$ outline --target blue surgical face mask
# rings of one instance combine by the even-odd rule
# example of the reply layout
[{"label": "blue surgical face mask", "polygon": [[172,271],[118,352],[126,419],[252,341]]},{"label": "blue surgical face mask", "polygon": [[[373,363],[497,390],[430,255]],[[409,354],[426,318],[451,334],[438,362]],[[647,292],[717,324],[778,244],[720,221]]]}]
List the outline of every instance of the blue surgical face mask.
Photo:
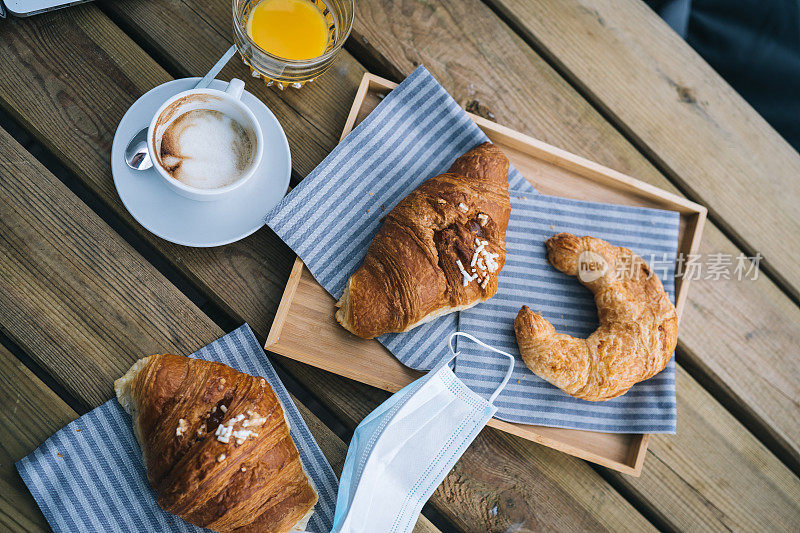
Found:
[{"label": "blue surgical face mask", "polygon": [[[449,340],[451,355],[426,375],[397,392],[366,417],[356,429],[349,447],[340,483],[332,533],[404,533],[412,530],[425,503],[472,441],[497,410],[493,403],[510,378],[514,365],[513,356],[489,346],[465,333],[454,333]],[[502,382],[488,400],[474,392],[455,376],[448,364],[457,354],[452,347],[455,336],[465,337],[509,359],[509,368]]]}]

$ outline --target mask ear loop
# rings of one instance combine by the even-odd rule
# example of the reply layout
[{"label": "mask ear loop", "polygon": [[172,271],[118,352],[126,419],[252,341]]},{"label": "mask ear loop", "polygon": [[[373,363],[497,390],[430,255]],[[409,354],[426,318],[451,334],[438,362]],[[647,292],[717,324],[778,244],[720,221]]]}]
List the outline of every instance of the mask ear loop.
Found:
[{"label": "mask ear loop", "polygon": [[456,352],[453,345],[453,341],[458,335],[466,338],[489,350],[506,356],[509,360],[509,367],[502,381],[489,398],[489,403],[493,404],[494,401],[505,387],[509,381],[512,375],[515,363],[514,357],[510,354],[493,347],[467,333],[461,332],[453,332],[448,339],[449,348],[454,357],[460,354],[460,352]]}]

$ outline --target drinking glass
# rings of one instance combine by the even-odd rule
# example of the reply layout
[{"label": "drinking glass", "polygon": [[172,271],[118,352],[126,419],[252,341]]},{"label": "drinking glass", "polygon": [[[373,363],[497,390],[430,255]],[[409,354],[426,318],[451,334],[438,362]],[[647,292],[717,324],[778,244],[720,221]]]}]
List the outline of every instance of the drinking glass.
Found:
[{"label": "drinking glass", "polygon": [[260,0],[233,0],[233,23],[235,44],[245,63],[250,67],[253,76],[263,78],[269,86],[275,84],[281,89],[287,86],[299,88],[305,83],[313,80],[330,67],[351,31],[354,17],[354,0],[306,0],[314,5],[324,17],[328,28],[328,43],[323,53],[319,57],[303,60],[294,60],[278,57],[259,47],[249,36],[247,30],[247,23],[251,12]]}]

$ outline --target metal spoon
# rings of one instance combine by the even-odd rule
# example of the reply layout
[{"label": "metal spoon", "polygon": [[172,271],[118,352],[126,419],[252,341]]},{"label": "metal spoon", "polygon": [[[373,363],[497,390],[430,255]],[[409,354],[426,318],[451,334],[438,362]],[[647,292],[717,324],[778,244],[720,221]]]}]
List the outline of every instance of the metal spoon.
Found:
[{"label": "metal spoon", "polygon": [[[149,153],[147,143],[147,134],[148,126],[141,130],[129,141],[124,154],[125,160],[129,167],[135,170],[147,170],[153,166]],[[194,87],[194,89],[200,89],[208,87],[215,77],[233,56],[236,51],[236,46],[232,45],[210,70]]]},{"label": "metal spoon", "polygon": [[125,160],[129,167],[135,170],[145,170],[150,168],[154,165],[151,160],[147,146],[147,137],[148,128],[143,128],[131,139],[126,148],[125,153]]}]

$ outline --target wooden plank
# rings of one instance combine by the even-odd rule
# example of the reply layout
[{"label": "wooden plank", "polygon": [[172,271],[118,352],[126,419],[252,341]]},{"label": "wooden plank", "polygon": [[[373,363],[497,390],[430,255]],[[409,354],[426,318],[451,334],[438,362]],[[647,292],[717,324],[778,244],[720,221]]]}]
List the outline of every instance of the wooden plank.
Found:
[{"label": "wooden plank", "polygon": [[796,179],[800,171],[800,155],[685,42],[666,25],[643,1],[631,0],[624,2],[605,0],[550,0],[532,3],[525,0],[487,0],[508,17],[516,29],[543,54],[598,107],[694,199],[707,205],[715,221],[748,249],[762,252],[771,271],[797,298],[800,293],[800,265],[795,259],[800,251],[800,187]]},{"label": "wooden plank", "polygon": [[[740,423],[724,409],[684,371],[678,368],[678,430],[675,436],[651,435],[647,464],[640,479],[610,473],[620,484],[639,496],[666,523],[670,523],[679,531],[701,530],[706,531],[800,531],[800,480],[771,454],[751,433],[742,430]],[[675,494],[686,494],[700,489],[705,505],[689,505],[675,498]]]},{"label": "wooden plank", "polygon": [[[762,274],[756,281],[719,280],[707,279],[694,281],[680,327],[679,348],[682,359],[724,394],[725,401],[733,405],[736,412],[753,421],[753,429],[781,451],[781,456],[796,472],[800,472],[800,368],[798,360],[800,341],[800,309],[773,283]],[[712,224],[707,224],[699,252],[707,257],[715,253],[734,256],[741,252]]]},{"label": "wooden plank", "polygon": [[[94,41],[87,45],[77,34],[88,31],[81,26],[82,13],[92,5],[25,21],[31,28],[26,30],[37,44],[39,52],[51,55],[68,54],[74,49],[80,49],[90,59],[84,67],[96,77],[70,81],[69,85],[60,82],[61,70],[50,70],[44,60],[37,64],[25,55],[26,62],[6,61],[0,67],[4,76],[0,78],[0,100],[20,118],[53,116],[68,122],[68,126],[48,120],[24,121],[39,139],[46,140],[55,153],[72,168],[80,170],[86,182],[96,190],[107,191],[110,186],[107,159],[114,119],[97,117],[98,130],[94,136],[80,138],[80,142],[73,142],[73,135],[80,135],[82,121],[74,122],[53,102],[56,98],[32,99],[9,93],[17,86],[54,85],[64,101],[74,101],[91,110],[95,89],[115,97],[108,99],[108,116],[121,117],[125,107],[136,96],[125,93],[125,84],[106,83],[105,77],[137,80],[154,78],[153,73],[163,73],[131,42],[118,35],[102,18],[91,18]],[[258,247],[253,251],[246,248],[224,247],[221,259],[202,251],[179,249],[175,251],[147,236],[177,266],[194,277],[200,286],[224,304],[225,309],[234,311],[233,316],[247,318],[263,339],[278,302],[279,293],[265,296],[269,282],[264,273],[274,262],[265,259],[267,252]],[[553,75],[540,76],[531,66],[529,83],[537,83],[542,79],[553,79],[552,84],[545,83],[534,85],[539,92],[556,94],[548,102],[563,113],[564,126],[556,119],[547,125],[558,137],[562,127],[570,130],[558,144],[661,187],[668,183],[641,155],[608,125],[602,126],[603,119]],[[776,353],[788,354],[796,344],[789,343],[798,328],[790,315],[776,322],[762,321],[758,312],[751,313],[748,319],[765,331],[775,331],[769,340],[756,335],[745,342],[744,329],[738,329],[739,322],[731,322],[724,306],[718,305],[718,300],[749,299],[752,309],[766,309],[773,305],[773,300],[783,298],[768,280],[760,279],[754,284],[735,284],[734,292],[717,294],[707,307],[708,313],[703,319],[726,325],[732,332],[724,346],[717,341],[695,347],[702,356],[718,354],[720,359],[741,357],[744,350],[750,353],[773,349],[773,341],[787,348]],[[450,40],[451,51],[444,50],[445,56],[460,57],[459,63],[478,65],[467,70],[458,65],[429,60],[426,64],[460,102],[469,96],[469,82],[480,83],[483,102],[503,100],[504,83],[484,84],[480,74],[488,68],[486,63],[473,57],[474,49],[461,49],[462,41]],[[688,480],[683,484],[691,489],[674,492],[664,491],[667,503],[655,502],[662,507],[684,505],[696,508],[704,507],[706,494],[710,490],[704,481]],[[525,98],[517,109],[507,111],[507,116],[521,123],[524,131],[554,143],[552,138],[537,134],[539,113],[538,98]],[[94,58],[106,56],[103,50],[121,48],[128,59],[118,65],[111,64],[106,67],[117,71],[96,73],[90,68]],[[349,389],[354,402],[366,396],[370,390],[345,381],[333,391],[337,398],[347,398]],[[718,245],[723,248],[731,244],[712,224],[707,230],[704,251],[713,251]],[[302,365],[292,371],[304,383],[314,387],[313,382],[320,374]],[[25,42],[14,37],[19,22],[8,22],[0,28],[4,43],[13,38],[15,42]],[[596,493],[595,480],[581,470],[576,486],[589,486],[587,498]],[[619,513],[617,499],[614,504],[602,506],[592,511],[608,520],[610,515]],[[125,217],[113,192],[100,195],[111,206]],[[451,507],[450,514],[464,513],[459,520],[468,521],[473,511]],[[490,460],[474,462],[479,467],[494,471],[499,468]],[[789,419],[773,421],[791,434],[794,430]],[[666,487],[679,485],[674,478],[650,481]],[[50,32],[58,34],[60,40],[35,38],[40,34]],[[226,32],[229,20],[214,21],[220,32]],[[556,470],[575,468],[576,463],[557,463]],[[191,32],[191,26],[173,26],[174,31]],[[698,386],[691,381],[687,386],[681,381],[678,394],[683,394],[683,388]],[[480,511],[475,523],[493,509],[489,507]],[[288,276],[289,254],[286,250],[286,268],[282,276]],[[419,36],[420,50],[426,47],[424,36]],[[317,117],[309,116],[298,121],[314,122]],[[517,475],[538,477],[521,469]],[[753,403],[758,404],[759,398],[756,390],[752,395]],[[575,121],[587,123],[585,128],[574,126]],[[615,162],[602,159],[616,154]],[[271,311],[265,310],[270,301],[275,303]],[[180,50],[184,57],[190,55],[191,50]],[[737,433],[747,433],[743,427],[737,426]],[[403,68],[407,70],[414,66],[408,61]],[[699,283],[695,282],[692,291],[696,294]],[[172,46],[170,41],[162,41],[163,46]],[[603,130],[595,136],[592,128]],[[725,483],[725,471],[719,477]],[[696,327],[703,327],[704,322],[697,322]],[[207,58],[209,66],[214,58]],[[438,32],[428,31],[433,37]],[[508,120],[516,129],[520,127]],[[694,422],[681,420],[681,424]],[[476,472],[482,477],[486,472]]]},{"label": "wooden plank", "polygon": [[[93,407],[113,396],[113,381],[127,370],[133,362],[144,355],[164,352],[187,354],[224,334],[217,325],[172,285],[4,131],[0,130],[0,242],[0,302],[1,328],[75,397]],[[324,453],[340,472],[346,451],[345,444],[301,404],[296,402]],[[422,516],[418,531],[439,531]],[[41,433],[54,430],[50,425],[30,438],[41,443]],[[33,399],[35,395],[22,391],[15,396]],[[26,431],[29,421],[25,422],[17,431]]]},{"label": "wooden plank", "polygon": [[639,179],[658,172],[560,76],[525,43],[512,32],[479,0],[444,0],[437,2],[360,0],[349,45],[359,45],[365,63],[371,64],[395,81],[400,81],[422,63],[450,93],[460,105],[473,113],[535,138]]},{"label": "wooden plank", "polygon": [[0,304],[1,328],[18,344],[22,346],[73,395],[83,399],[90,405],[98,405],[113,395],[112,381],[122,375],[141,355],[156,353],[190,353],[219,337],[222,332],[205,314],[198,312],[187,298],[171,285],[60,183],[31,158],[26,158],[4,132],[0,140],[0,247]]},{"label": "wooden plank", "polygon": [[43,441],[60,428],[78,417],[77,413],[47,387],[4,347],[0,345],[0,405],[5,406],[0,411],[0,461],[0,528],[9,531],[50,531],[48,524],[15,468],[15,462],[31,452]]},{"label": "wooden plank", "polygon": [[[20,51],[28,41],[35,41],[41,53],[68,56],[76,49],[83,50],[87,62],[65,74],[49,70],[48,63],[35,61],[28,57],[11,65],[0,65],[0,69],[8,68],[10,78],[0,79],[0,100],[65,162],[93,190],[126,221],[130,220],[110,186],[107,158],[115,121],[102,116],[120,117],[139,89],[142,93],[148,86],[128,90],[121,80],[165,76],[158,66],[92,6],[88,5],[23,21],[14,21],[0,28],[0,42],[7,42]],[[237,246],[227,246],[219,250],[192,250],[171,246],[144,233],[145,237],[175,265],[193,278],[237,318],[246,318],[263,340],[278,301],[286,277],[275,283],[280,289],[270,288],[272,273],[277,267],[263,247],[267,241],[252,242],[259,237],[250,237]],[[623,498],[611,490],[598,475],[589,469],[585,469],[578,475],[589,494],[607,493],[607,505],[600,509],[585,509],[564,495],[552,495],[576,516],[588,512],[594,515],[600,530],[607,521],[615,522],[618,514],[644,530],[649,525]],[[78,122],[71,122],[48,92],[19,97],[12,93],[13,83],[22,79],[44,80],[56,87],[61,98],[72,102],[73,107],[92,117],[98,128],[93,136],[84,136]],[[477,523],[489,509],[466,508],[460,499],[447,500],[436,495],[431,504],[467,523]],[[311,376],[320,376],[319,371],[306,367],[293,370],[300,381],[307,384]],[[94,60],[121,53],[125,60],[106,64],[100,71],[93,66]],[[95,111],[94,91],[101,92],[108,106],[99,112]],[[488,475],[496,469],[488,459],[476,462],[482,470],[479,475]],[[229,22],[226,14],[224,19],[214,21],[215,26],[226,32]],[[286,264],[293,258],[282,244],[271,255],[285,253]],[[174,31],[191,31],[191,25],[169,26]],[[59,40],[50,40],[40,37],[51,32],[59,33]],[[462,479],[461,484],[468,493],[472,486]],[[295,119],[301,122],[316,120],[314,116]],[[535,467],[531,466],[527,475],[536,476]],[[254,235],[273,235],[264,229]],[[274,301],[275,308],[265,311],[270,301]],[[511,502],[515,497],[512,492],[504,496]],[[48,109],[58,120],[47,118]],[[343,110],[344,117],[348,111],[351,99]],[[268,299],[264,293],[274,290]],[[66,84],[60,80],[69,75]],[[171,7],[158,4],[168,11]],[[341,133],[341,123],[335,135]],[[496,450],[498,457],[505,452]],[[283,275],[288,276],[288,265]],[[179,42],[178,38],[166,42]],[[541,496],[548,498],[546,490]]]}]

